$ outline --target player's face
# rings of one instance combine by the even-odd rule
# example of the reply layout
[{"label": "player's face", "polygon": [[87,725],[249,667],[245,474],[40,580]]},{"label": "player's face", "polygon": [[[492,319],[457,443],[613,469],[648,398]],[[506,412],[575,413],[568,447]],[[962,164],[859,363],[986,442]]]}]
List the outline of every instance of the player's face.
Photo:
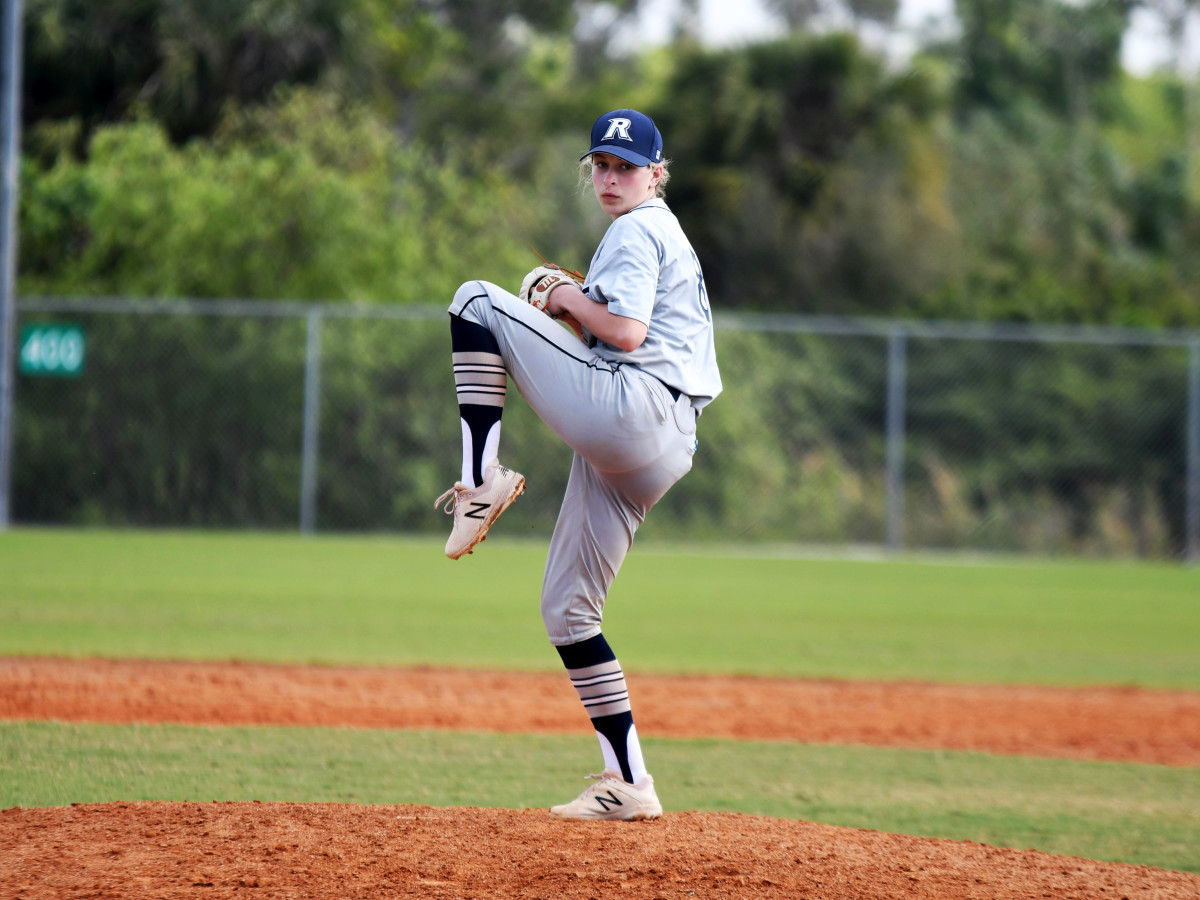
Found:
[{"label": "player's face", "polygon": [[595,193],[602,209],[615,219],[655,196],[657,186],[662,170],[661,166],[651,166],[639,167],[618,157],[602,152],[592,153],[592,177]]}]

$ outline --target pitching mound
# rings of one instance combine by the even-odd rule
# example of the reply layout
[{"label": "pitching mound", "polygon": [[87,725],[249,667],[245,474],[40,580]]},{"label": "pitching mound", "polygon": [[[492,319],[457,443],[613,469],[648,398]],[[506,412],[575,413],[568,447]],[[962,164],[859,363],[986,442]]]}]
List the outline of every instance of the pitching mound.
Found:
[{"label": "pitching mound", "polygon": [[651,823],[560,823],[541,810],[445,809],[411,806],[353,806],[336,804],[178,803],[116,803],[0,812],[0,896],[16,898],[113,897],[195,898],[242,897],[369,898],[406,897],[514,900],[621,897],[636,900],[675,898],[904,898],[1143,898],[1193,900],[1200,895],[1200,876],[1148,868],[780,820],[696,813],[670,813]]}]

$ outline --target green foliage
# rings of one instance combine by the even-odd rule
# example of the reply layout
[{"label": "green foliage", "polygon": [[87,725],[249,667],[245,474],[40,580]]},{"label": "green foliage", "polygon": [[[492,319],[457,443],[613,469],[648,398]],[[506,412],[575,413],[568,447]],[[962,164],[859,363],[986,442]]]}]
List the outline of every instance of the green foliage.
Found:
[{"label": "green foliage", "polygon": [[22,207],[23,261],[21,289],[29,293],[398,301],[447,300],[470,270],[494,279],[520,280],[530,256],[518,240],[528,208],[517,202],[515,187],[495,174],[466,180],[452,163],[436,164],[418,146],[402,143],[378,118],[359,107],[346,107],[329,94],[291,93],[276,106],[230,116],[219,140],[173,147],[160,127],[148,121],[99,129],[84,163],[63,155],[45,172],[26,167],[29,189]]},{"label": "green foliage", "polygon": [[303,321],[167,316],[80,318],[90,342],[86,373],[78,383],[44,379],[24,385],[22,400],[31,410],[44,405],[59,409],[58,416],[25,416],[16,445],[21,457],[17,484],[54,486],[54,490],[21,490],[13,514],[31,520],[153,525],[173,524],[208,525],[223,521],[259,521],[275,527],[292,524],[298,504],[299,459],[292,450],[300,440],[303,376]]},{"label": "green foliage", "polygon": [[1183,426],[1187,372],[1186,351],[1139,347],[1069,346],[912,340],[909,358],[908,442],[910,536],[921,545],[969,546],[978,541],[996,549],[1039,548],[1051,552],[1070,546],[1089,553],[1171,556],[1183,543],[1183,445],[1173,438]]},{"label": "green foliage", "polygon": [[722,52],[682,51],[661,104],[652,111],[668,139],[667,155],[687,161],[673,173],[669,195],[703,261],[712,294],[719,305],[815,312],[866,312],[898,307],[935,281],[942,264],[928,252],[948,225],[940,196],[945,166],[932,139],[931,116],[941,103],[933,70],[917,67],[896,76],[846,35],[815,39],[795,39]]},{"label": "green foliage", "polygon": [[[1185,550],[1185,420],[1188,361],[1186,348],[909,338],[907,359],[905,528],[909,546],[1021,552],[1178,558]],[[308,326],[305,316],[183,315],[170,307],[150,305],[145,313],[61,313],[37,318],[77,323],[88,334],[87,368],[78,379],[22,378],[16,427],[12,509],[17,522],[262,528],[294,527],[298,520]],[[716,338],[727,389],[702,415],[693,470],[663,498],[641,529],[642,538],[879,544],[886,534],[885,421],[887,342],[882,336],[834,336],[720,328]],[[450,341],[440,307],[346,309],[331,305],[318,310],[320,373],[316,527],[323,531],[443,532],[444,520],[429,505],[458,476],[460,433],[449,366]],[[572,453],[513,391],[504,414],[503,459],[530,476],[526,494],[505,516],[507,534],[548,537],[561,503]]]},{"label": "green foliage", "polygon": [[[641,530],[643,535],[721,540],[796,540],[816,542],[877,542],[882,532],[883,511],[881,431],[871,425],[882,420],[884,344],[878,338],[834,341],[819,336],[720,331],[717,350],[724,372],[735,372],[720,399],[705,410],[699,427],[700,447],[688,477],[662,499]],[[766,440],[747,436],[771,435]]]},{"label": "green foliage", "polygon": [[[513,0],[507,3],[261,0],[243,4],[127,0],[99,6],[66,0],[34,0],[27,14],[26,134],[20,285],[24,292],[410,300],[472,275],[510,284],[529,266],[528,245],[583,270],[606,221],[574,188],[574,160],[595,114],[621,104],[645,108],[660,121],[674,165],[670,199],[697,247],[717,306],[925,317],[1184,325],[1200,323],[1200,270],[1188,250],[1200,239],[1200,192],[1196,191],[1194,88],[1172,75],[1141,81],[1121,72],[1119,52],[1130,3],[958,0],[961,33],[896,68],[850,33],[807,34],[713,52],[684,37],[666,48],[632,49],[627,31],[634,3],[608,2],[603,15],[572,0]],[[842,15],[841,21],[890,21],[893,2],[777,3],[794,26],[813,13]]]},{"label": "green foliage", "polygon": [[1163,179],[1172,168],[1170,151],[1142,171],[1118,154],[1095,127],[1063,121],[1033,107],[1004,114],[980,112],[970,115],[954,133],[950,148],[951,182],[960,188],[949,199],[961,242],[953,277],[919,302],[922,314],[1017,321],[1092,322],[1141,325],[1182,325],[1196,321],[1198,311],[1184,258],[1164,254],[1168,234],[1176,235],[1185,217],[1178,178]]},{"label": "green foliage", "polygon": [[[27,10],[26,153],[21,166],[20,294],[265,298],[443,306],[461,282],[478,277],[512,288],[535,260],[528,247],[582,271],[608,221],[576,183],[575,163],[594,115],[619,105],[640,106],[657,117],[673,164],[669,199],[699,251],[715,307],[935,318],[1200,326],[1200,219],[1194,86],[1171,74],[1142,80],[1120,72],[1118,51],[1128,4],[961,0],[962,35],[895,67],[848,32],[808,35],[714,51],[690,41],[639,51],[617,37],[634,4],[611,3],[604,28],[571,0],[513,0],[505,3],[263,0],[253,3],[33,0]],[[269,526],[291,523],[297,501],[300,329],[296,323],[107,322],[93,317],[89,370],[76,391],[60,384],[23,384],[17,425],[16,510],[29,521]],[[1163,403],[1179,396],[1183,362],[1143,380],[1142,365],[1062,357],[1033,359],[1020,385],[985,373],[970,396],[933,362],[914,361],[914,375],[943,386],[942,400],[914,399],[914,421],[970,438],[960,447],[918,435],[908,472],[915,533],[939,545],[1176,555],[1181,545],[1181,427]],[[882,532],[879,348],[737,335],[719,339],[729,392],[706,413],[695,470],[646,525],[648,535],[735,533],[760,539],[877,541]],[[445,487],[444,452],[457,439],[446,379],[443,331],[326,321],[319,517],[323,528],[432,529],[420,507]],[[565,451],[520,403],[506,415],[506,448],[547,470],[510,520],[537,534],[550,526],[565,477]],[[1077,387],[1098,377],[1135,412],[1111,413]],[[964,447],[1007,447],[1002,463],[973,460]],[[1064,425],[1100,421],[1113,431],[1073,438]],[[887,18],[889,3],[853,3],[854,16]]]},{"label": "green foliage", "polygon": [[956,0],[955,7],[962,26],[963,75],[960,84],[960,108],[1011,111],[1032,103],[1067,119],[1084,117],[1092,105],[1103,103],[1120,69],[1121,42],[1134,1],[1072,3],[1059,0],[1032,3],[1019,0]]},{"label": "green foliage", "polygon": [[343,0],[184,0],[110,0],[101,4],[71,0],[32,0],[25,4],[26,115],[35,125],[34,144],[45,144],[50,133],[37,126],[71,120],[79,125],[78,139],[85,143],[95,128],[124,120],[136,109],[146,109],[176,141],[210,133],[217,124],[227,103],[262,103],[282,84],[313,84],[334,67],[354,67],[358,40],[354,25],[369,1]]}]

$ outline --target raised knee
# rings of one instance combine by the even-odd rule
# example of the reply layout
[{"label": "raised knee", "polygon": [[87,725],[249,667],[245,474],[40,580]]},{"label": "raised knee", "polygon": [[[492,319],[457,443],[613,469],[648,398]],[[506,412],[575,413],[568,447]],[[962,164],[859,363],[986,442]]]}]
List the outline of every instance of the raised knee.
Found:
[{"label": "raised knee", "polygon": [[448,310],[453,314],[459,315],[470,300],[482,292],[478,281],[469,281],[460,285],[456,291]]}]

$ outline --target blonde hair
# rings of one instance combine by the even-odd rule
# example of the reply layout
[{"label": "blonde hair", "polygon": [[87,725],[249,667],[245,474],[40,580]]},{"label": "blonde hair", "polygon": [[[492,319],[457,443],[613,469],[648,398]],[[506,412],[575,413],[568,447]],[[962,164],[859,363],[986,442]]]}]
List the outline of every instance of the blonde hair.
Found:
[{"label": "blonde hair", "polygon": [[[590,154],[581,159],[579,165],[579,188],[581,193],[586,194],[592,189],[592,159]],[[665,189],[670,177],[670,159],[666,159],[657,164],[662,170],[661,176],[656,186],[655,196],[660,199],[665,197]],[[643,167],[652,168],[653,164]]]}]

